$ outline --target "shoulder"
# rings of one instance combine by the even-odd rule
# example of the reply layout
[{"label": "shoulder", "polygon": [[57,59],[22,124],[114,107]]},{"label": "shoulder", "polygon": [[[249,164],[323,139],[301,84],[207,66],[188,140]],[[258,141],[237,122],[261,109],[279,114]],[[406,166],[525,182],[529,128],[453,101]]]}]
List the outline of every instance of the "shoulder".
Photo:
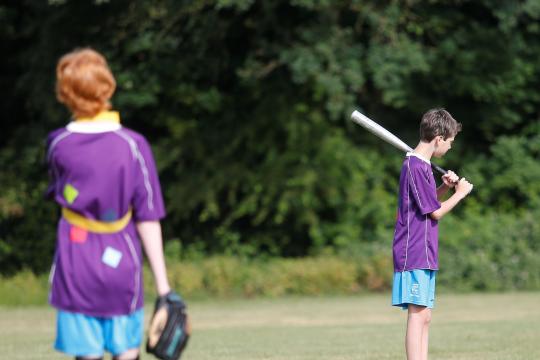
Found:
[{"label": "shoulder", "polygon": [[117,133],[121,134],[133,140],[139,144],[144,143],[148,143],[144,135],[130,128],[122,126],[121,129],[117,130]]},{"label": "shoulder", "polygon": [[52,131],[48,133],[46,140],[46,144],[45,144],[47,153],[47,157],[51,156],[51,155],[53,151],[63,139],[67,138],[71,133],[64,127],[63,127]]},{"label": "shoulder", "polygon": [[414,156],[407,156],[404,162],[404,170],[407,171],[407,175],[415,182],[430,183],[432,182],[433,174],[431,169],[431,165],[425,161]]},{"label": "shoulder", "polygon": [[66,134],[70,132],[64,127],[60,128],[58,128],[48,133],[47,138],[46,136],[47,145],[49,145],[56,139],[61,135],[65,133]]},{"label": "shoulder", "polygon": [[126,141],[135,153],[141,153],[144,157],[151,153],[151,147],[145,136],[138,132],[132,129],[126,127],[122,127],[122,128],[114,132]]},{"label": "shoulder", "polygon": [[415,156],[407,156],[404,162],[406,164],[407,168],[414,172],[426,174],[427,176],[431,170],[431,168],[430,164],[425,161],[420,159]]},{"label": "shoulder", "polygon": [[132,146],[133,145],[135,145],[139,147],[149,147],[149,144],[145,136],[138,132],[130,128],[126,127],[123,126],[123,127],[116,131],[114,132],[116,133],[130,143],[133,142]]}]

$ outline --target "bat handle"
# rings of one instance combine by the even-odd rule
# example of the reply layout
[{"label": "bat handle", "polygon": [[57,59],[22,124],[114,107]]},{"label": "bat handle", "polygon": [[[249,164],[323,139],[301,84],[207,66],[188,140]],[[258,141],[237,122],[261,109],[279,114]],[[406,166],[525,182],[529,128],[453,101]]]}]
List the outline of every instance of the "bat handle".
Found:
[{"label": "bat handle", "polygon": [[443,175],[445,175],[447,172],[448,171],[444,169],[433,163],[431,163],[431,166],[433,170],[437,171]]},{"label": "bat handle", "polygon": [[[431,163],[431,166],[433,170],[437,171],[443,175],[445,175],[447,172],[448,171],[444,169],[433,163]],[[457,182],[454,183],[457,184]]]}]

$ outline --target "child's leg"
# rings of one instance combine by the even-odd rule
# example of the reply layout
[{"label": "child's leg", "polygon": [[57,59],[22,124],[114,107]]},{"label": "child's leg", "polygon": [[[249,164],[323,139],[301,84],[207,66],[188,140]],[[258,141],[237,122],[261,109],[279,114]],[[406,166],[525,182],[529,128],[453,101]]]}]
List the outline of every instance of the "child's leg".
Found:
[{"label": "child's leg", "polygon": [[428,348],[428,337],[429,323],[431,319],[431,310],[423,306],[419,306],[411,304],[408,305],[408,315],[406,339],[406,344],[407,360],[427,360]]},{"label": "child's leg", "polygon": [[114,356],[113,359],[114,360],[138,360],[139,358],[139,349],[137,348],[133,348],[135,349],[130,349],[126,351],[119,355]]},{"label": "child's leg", "polygon": [[427,308],[425,308],[425,319],[423,331],[422,336],[422,360],[426,360],[428,359],[428,355],[429,333],[429,328],[431,321],[431,309]]}]

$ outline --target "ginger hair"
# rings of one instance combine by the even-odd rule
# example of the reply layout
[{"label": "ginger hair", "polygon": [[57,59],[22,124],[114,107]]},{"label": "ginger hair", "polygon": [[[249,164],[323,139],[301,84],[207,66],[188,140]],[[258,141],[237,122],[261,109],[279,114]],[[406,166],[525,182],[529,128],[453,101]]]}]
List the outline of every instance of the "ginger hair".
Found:
[{"label": "ginger hair", "polygon": [[56,69],[57,82],[56,83],[56,95],[58,100],[69,108],[75,118],[88,117],[92,117],[96,115],[100,112],[111,108],[110,100],[116,88],[116,82],[106,60],[101,54],[94,50],[89,48],[85,48],[75,50],[62,56],[58,62]]}]

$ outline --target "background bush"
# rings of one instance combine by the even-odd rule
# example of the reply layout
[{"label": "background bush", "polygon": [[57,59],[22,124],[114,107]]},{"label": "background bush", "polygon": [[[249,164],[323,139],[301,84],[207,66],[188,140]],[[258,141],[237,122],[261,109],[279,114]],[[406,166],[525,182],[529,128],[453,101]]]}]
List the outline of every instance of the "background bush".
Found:
[{"label": "background bush", "polygon": [[[3,115],[0,136],[0,272],[8,276],[24,269],[40,274],[47,272],[53,256],[58,207],[43,200],[46,179],[43,142],[48,131],[66,124],[70,116],[54,97],[54,71],[57,58],[76,47],[91,46],[107,55],[119,86],[112,103],[121,112],[124,124],[146,134],[153,146],[169,213],[163,228],[167,243],[176,244],[176,260],[190,260],[171,267],[173,272],[193,274],[175,282],[187,292],[267,294],[326,291],[328,283],[337,282],[339,291],[385,288],[387,284],[401,154],[348,121],[353,108],[361,109],[410,144],[416,144],[419,118],[426,109],[443,105],[464,125],[451,153],[440,163],[475,183],[474,194],[441,224],[442,268],[448,273],[440,281],[452,287],[467,289],[538,288],[539,229],[535,223],[540,210],[540,70],[536,61],[540,56],[540,8],[535,1],[324,1],[302,0],[91,1],[51,0],[46,1],[4,1],[0,7],[0,110]],[[348,263],[317,263],[328,252],[347,259]],[[247,266],[232,257],[258,259],[255,267]],[[299,269],[288,258],[310,257]],[[349,265],[354,263],[356,280],[349,279]],[[319,266],[334,270],[315,275]]]},{"label": "background bush", "polygon": [[[320,295],[357,294],[370,291],[390,291],[393,269],[388,243],[357,247],[343,254],[328,253],[323,256],[290,259],[278,258],[244,258],[236,256],[216,256],[181,261],[170,259],[171,254],[176,257],[178,249],[169,246],[167,263],[170,285],[188,299],[224,298],[233,297],[272,297],[292,295]],[[520,219],[508,218],[492,215],[489,223],[479,224],[487,220],[470,213],[466,221],[447,221],[442,231],[446,233],[441,242],[441,269],[438,275],[437,291],[447,292],[540,290],[540,274],[539,245],[535,238],[540,226],[537,220],[539,214],[529,214]],[[29,271],[22,271],[13,276],[0,277],[0,305],[42,305],[47,302],[48,282],[47,274],[36,275]],[[151,271],[146,267],[144,273],[146,298],[149,302],[156,296]],[[463,243],[469,245],[465,249]]]}]

